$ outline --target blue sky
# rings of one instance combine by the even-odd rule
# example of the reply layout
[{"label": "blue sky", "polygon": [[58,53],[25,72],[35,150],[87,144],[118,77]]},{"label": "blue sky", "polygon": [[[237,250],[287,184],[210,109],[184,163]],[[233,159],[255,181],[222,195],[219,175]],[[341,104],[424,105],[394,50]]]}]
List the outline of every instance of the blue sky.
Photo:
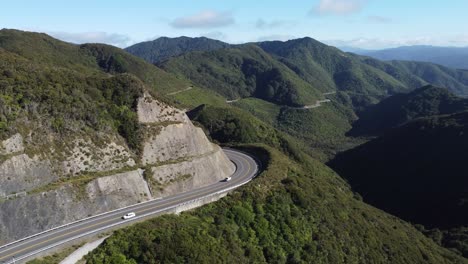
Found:
[{"label": "blue sky", "polygon": [[465,29],[468,24],[468,0],[462,0],[328,0],[297,0],[281,1],[269,0],[249,1],[245,0],[227,1],[203,0],[153,1],[135,0],[131,1],[107,0],[54,1],[50,0],[34,1],[17,0],[3,2],[1,7],[0,28],[13,28],[32,31],[44,32],[60,39],[76,43],[93,42],[102,42],[122,47],[138,42],[155,39],[160,36],[205,36],[231,43],[237,43],[272,39],[284,40],[308,36],[333,45],[374,49],[408,45],[425,44],[443,46],[468,46],[468,33]]}]

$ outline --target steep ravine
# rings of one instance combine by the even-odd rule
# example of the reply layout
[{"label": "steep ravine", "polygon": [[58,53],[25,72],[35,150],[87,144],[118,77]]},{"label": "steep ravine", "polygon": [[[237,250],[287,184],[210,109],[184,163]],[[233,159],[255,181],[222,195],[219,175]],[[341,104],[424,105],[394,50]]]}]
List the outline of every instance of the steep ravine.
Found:
[{"label": "steep ravine", "polygon": [[35,132],[26,130],[16,134],[0,143],[0,245],[75,220],[128,205],[189,190],[218,181],[232,174],[235,168],[217,145],[211,143],[201,129],[194,126],[183,112],[158,101],[145,94],[138,102],[138,119],[142,127],[142,152],[138,155],[134,154],[121,137],[111,134],[98,133],[91,136],[79,133],[62,138],[64,145],[49,144],[47,149],[41,149],[40,153],[28,150],[30,146],[37,144]]}]

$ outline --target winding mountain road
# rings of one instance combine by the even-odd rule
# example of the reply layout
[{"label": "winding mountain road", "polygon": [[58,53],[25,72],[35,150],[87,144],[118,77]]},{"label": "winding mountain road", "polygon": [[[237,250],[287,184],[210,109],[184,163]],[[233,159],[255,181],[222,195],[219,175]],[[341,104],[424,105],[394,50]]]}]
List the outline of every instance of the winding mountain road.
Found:
[{"label": "winding mountain road", "polygon": [[[245,184],[252,180],[257,174],[259,170],[257,162],[250,156],[242,152],[231,149],[223,149],[228,158],[236,165],[236,172],[231,176],[232,180],[226,182],[222,181],[201,188],[160,199],[153,200],[137,204],[108,212],[84,219],[31,236],[2,246],[0,246],[0,263],[22,263],[27,259],[42,252],[52,248],[85,236],[104,232],[116,226],[128,223],[149,216],[172,211],[176,208],[210,196],[228,192]],[[136,217],[126,220],[122,220],[121,217],[128,212],[136,212]]]}]

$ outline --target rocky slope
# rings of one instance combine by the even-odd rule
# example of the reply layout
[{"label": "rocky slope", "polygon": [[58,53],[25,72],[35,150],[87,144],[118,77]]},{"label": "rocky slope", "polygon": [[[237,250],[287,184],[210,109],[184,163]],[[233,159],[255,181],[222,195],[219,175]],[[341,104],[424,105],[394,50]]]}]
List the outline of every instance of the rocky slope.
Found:
[{"label": "rocky slope", "polygon": [[[24,145],[29,144],[20,133],[16,134],[2,142],[2,161],[0,165],[0,193],[4,198],[0,205],[0,241],[4,243],[16,239],[81,218],[139,202],[192,189],[218,181],[232,174],[235,169],[219,147],[211,143],[200,128],[194,126],[183,112],[155,100],[147,95],[139,100],[138,113],[139,120],[144,126],[143,132],[145,136],[141,157],[134,156],[125,144],[112,139],[102,148],[93,141],[80,138],[75,139],[62,153],[66,158],[62,161],[50,156],[24,154]],[[53,148],[45,152],[54,153]]]},{"label": "rocky slope", "polygon": [[[6,30],[0,30],[0,164],[0,245],[68,222],[135,203],[192,189],[218,181],[232,174],[235,168],[218,146],[211,143],[201,129],[193,125],[184,112],[155,99],[155,94],[169,86],[179,87],[182,83],[153,66],[116,48],[100,45],[87,45],[77,46],[58,41],[43,34]],[[32,47],[26,43],[36,43]]]}]

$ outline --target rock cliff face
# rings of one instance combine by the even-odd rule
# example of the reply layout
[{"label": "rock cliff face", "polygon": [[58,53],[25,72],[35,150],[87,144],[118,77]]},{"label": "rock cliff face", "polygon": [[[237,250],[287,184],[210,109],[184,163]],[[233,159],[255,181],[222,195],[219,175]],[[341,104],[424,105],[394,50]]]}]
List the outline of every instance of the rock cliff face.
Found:
[{"label": "rock cliff face", "polygon": [[230,175],[235,171],[232,163],[226,157],[219,146],[214,146],[214,150],[203,155],[195,157],[181,162],[152,167],[149,173],[152,178],[153,195],[159,197],[181,192],[188,189],[191,189],[213,183],[213,179],[221,180]]},{"label": "rock cliff face", "polygon": [[220,147],[211,143],[200,128],[194,126],[184,112],[153,99],[150,95],[145,93],[138,101],[138,119],[141,125],[142,151],[138,155],[132,152],[120,136],[111,134],[96,134],[91,136],[78,133],[67,138],[43,140],[54,144],[42,144],[40,153],[31,150],[30,146],[38,144],[32,139],[24,140],[31,136],[31,131],[14,135],[0,143],[0,245],[65,223],[128,205],[189,190],[216,182],[232,174],[236,168],[224,154]]},{"label": "rock cliff face", "polygon": [[147,127],[143,143],[141,162],[146,168],[146,174],[154,196],[160,197],[206,185],[223,179],[233,173],[235,169],[234,165],[225,156],[220,147],[209,142],[202,129],[194,126],[186,115],[180,110],[170,107],[153,99],[146,93],[139,101],[138,110],[139,121]]}]

